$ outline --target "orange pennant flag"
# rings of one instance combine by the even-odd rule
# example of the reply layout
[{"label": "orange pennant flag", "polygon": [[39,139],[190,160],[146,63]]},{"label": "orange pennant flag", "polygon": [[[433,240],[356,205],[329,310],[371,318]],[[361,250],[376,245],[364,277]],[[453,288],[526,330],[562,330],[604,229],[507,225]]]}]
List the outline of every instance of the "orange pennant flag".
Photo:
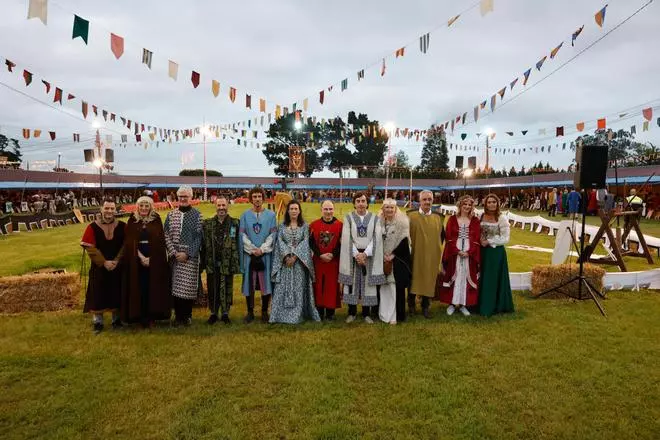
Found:
[{"label": "orange pennant flag", "polygon": [[39,138],[41,133],[41,130],[35,129],[33,133],[33,137],[35,138]]},{"label": "orange pennant flag", "polygon": [[23,136],[25,139],[29,139],[30,137],[30,129],[23,129]]},{"label": "orange pennant flag", "polygon": [[395,52],[396,58],[405,56],[404,55],[405,49],[405,47],[402,47]]},{"label": "orange pennant flag", "polygon": [[111,33],[111,50],[115,57],[118,59],[123,55],[124,51],[124,39],[121,37],[113,33]]},{"label": "orange pennant flag", "polygon": [[585,127],[585,123],[584,122],[580,122],[576,124],[576,128],[578,132],[582,132],[583,131]]},{"label": "orange pennant flag", "polygon": [[260,99],[260,103],[259,106],[260,112],[266,112],[266,103],[265,99]]},{"label": "orange pennant flag", "polygon": [[601,118],[603,119],[598,119],[597,124],[597,129],[606,129],[606,118]]},{"label": "orange pennant flag", "polygon": [[229,96],[232,103],[235,102],[236,94],[236,90],[234,87],[230,87]]},{"label": "orange pennant flag", "polygon": [[220,83],[216,80],[212,80],[212,92],[214,96],[215,97],[217,97],[219,95],[220,89]]}]

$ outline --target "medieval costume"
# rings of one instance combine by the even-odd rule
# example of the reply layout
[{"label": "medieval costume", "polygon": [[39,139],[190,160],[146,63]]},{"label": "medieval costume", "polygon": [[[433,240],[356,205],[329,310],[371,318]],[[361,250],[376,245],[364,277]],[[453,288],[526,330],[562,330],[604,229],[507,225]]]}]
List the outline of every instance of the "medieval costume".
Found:
[{"label": "medieval costume", "polygon": [[[172,293],[175,311],[175,318],[178,323],[190,324],[193,304],[198,295],[199,289],[199,259],[202,237],[201,232],[202,228],[200,211],[189,206],[180,206],[168,213],[164,227],[168,258],[169,258],[172,270]],[[181,252],[185,253],[187,257],[186,261],[179,261],[174,257]]]},{"label": "medieval costume", "polygon": [[[314,278],[314,270],[309,241],[309,227],[305,224],[298,227],[287,226],[283,224],[278,228],[273,254],[272,279],[274,285],[271,315],[269,322],[274,323],[297,324],[306,319],[320,321],[320,316],[315,307],[313,286]],[[285,263],[285,259],[294,255],[296,259],[290,268]]]},{"label": "medieval costume", "polygon": [[152,207],[147,216],[139,216],[139,209],[130,217],[126,225],[123,257],[124,273],[124,280],[122,289],[121,318],[124,322],[140,322],[144,325],[150,325],[153,321],[169,319],[171,312],[170,277],[170,268],[168,263],[162,221],[157,212],[153,210],[153,203],[149,197],[142,197],[137,201],[138,205],[147,198]]},{"label": "medieval costume", "polygon": [[[383,261],[382,232],[377,216],[370,212],[366,212],[365,216],[360,216],[354,211],[346,216],[343,223],[341,243],[340,259],[339,282],[344,285],[343,296],[344,303],[349,306],[348,314],[351,321],[355,319],[358,304],[362,304],[362,315],[366,322],[370,321],[371,307],[378,306],[377,287],[385,283],[385,276],[383,272]],[[364,253],[367,257],[367,262],[365,266],[359,265],[355,258],[360,253]]]},{"label": "medieval costume", "polygon": [[[315,276],[314,284],[315,302],[318,311],[322,319],[326,318],[330,320],[334,319],[335,310],[341,306],[340,297],[340,289],[338,280],[339,268],[339,260],[341,245],[342,222],[333,217],[328,223],[322,218],[316,220],[310,224],[310,246],[313,253],[313,257]],[[319,257],[324,254],[333,254],[333,259],[327,262]]]},{"label": "medieval costume", "polygon": [[481,238],[488,241],[488,246],[481,246],[481,253],[480,257],[481,269],[479,300],[479,314],[486,316],[490,316],[496,313],[505,313],[514,311],[506,251],[504,246],[508,243],[510,236],[510,226],[505,216],[500,214],[496,223],[485,221],[482,215],[481,224]]},{"label": "medieval costume", "polygon": [[588,196],[587,213],[590,215],[596,215],[598,212],[598,205],[597,194],[596,189],[592,189]]},{"label": "medieval costume", "polygon": [[[458,215],[452,215],[448,221],[446,231],[446,243],[442,259],[444,271],[442,287],[440,291],[440,299],[443,303],[450,304],[448,314],[453,313],[453,306],[470,306],[476,305],[478,301],[478,290],[480,255],[480,223],[477,217],[471,216],[469,222],[459,225]],[[468,256],[461,256],[458,252],[466,252]],[[462,307],[461,311],[467,315],[467,309]]]},{"label": "medieval costume", "polygon": [[568,213],[574,215],[580,213],[580,208],[581,196],[574,188],[570,192],[567,197],[568,209]]},{"label": "medieval costume", "polygon": [[383,254],[386,261],[389,255],[394,258],[388,263],[384,262],[384,266],[386,274],[386,283],[379,287],[380,294],[379,315],[381,321],[392,324],[405,321],[406,290],[410,285],[411,276],[410,259],[409,222],[408,217],[397,209],[394,218],[390,221],[383,216],[381,217],[383,237]]},{"label": "medieval costume", "polygon": [[422,209],[408,211],[410,226],[412,273],[412,279],[408,297],[409,312],[414,313],[416,296],[421,297],[422,308],[427,315],[431,299],[435,297],[436,293],[437,280],[442,270],[441,264],[442,254],[442,243],[444,235],[444,217],[436,212],[431,210],[426,214]]},{"label": "medieval costume", "polygon": [[[118,263],[122,256],[125,230],[125,223],[114,219],[110,222],[106,222],[102,219],[97,220],[87,226],[80,244],[85,250],[89,256],[91,261],[85,302],[83,312],[94,314],[93,324],[96,331],[103,330],[103,311],[112,311],[112,327],[120,327],[119,311],[121,300],[121,267]],[[105,262],[114,262],[114,267],[108,268]]]},{"label": "medieval costume", "polygon": [[240,273],[239,250],[239,221],[227,215],[222,222],[218,216],[203,220],[202,267],[206,272],[208,296],[208,306],[212,315],[216,317],[221,310],[223,322],[229,322],[228,316],[233,300],[233,283],[234,275]]},{"label": "medieval costume", "polygon": [[[241,251],[241,271],[243,275],[242,292],[246,297],[248,312],[245,322],[251,322],[254,318],[254,299],[256,290],[260,290],[262,299],[262,320],[266,319],[272,287],[271,282],[271,258],[277,226],[275,213],[267,209],[257,212],[251,209],[244,212],[240,217],[239,232],[239,244]],[[264,254],[260,256],[251,255],[255,249],[260,249]]]}]

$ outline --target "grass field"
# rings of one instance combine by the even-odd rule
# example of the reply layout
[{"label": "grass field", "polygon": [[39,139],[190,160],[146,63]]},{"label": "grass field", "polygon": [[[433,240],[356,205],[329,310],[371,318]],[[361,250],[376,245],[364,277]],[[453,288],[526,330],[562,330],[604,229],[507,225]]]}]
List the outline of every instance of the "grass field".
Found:
[{"label": "grass field", "polygon": [[[431,321],[419,317],[399,326],[333,323],[308,323],[295,327],[240,323],[246,304],[238,294],[231,315],[235,325],[207,327],[205,310],[195,310],[191,328],[158,327],[149,331],[130,329],[93,336],[88,318],[78,310],[54,313],[28,313],[0,317],[0,439],[91,439],[114,438],[166,439],[434,439],[445,438],[590,439],[655,439],[660,431],[660,326],[660,296],[656,291],[610,293],[604,304],[609,318],[602,318],[592,303],[532,299],[521,293],[514,294],[516,314],[491,318],[446,316],[440,306],[433,303]],[[78,269],[81,225],[53,230],[20,234],[0,239],[1,276],[46,266]],[[550,254],[510,250],[511,271],[528,271],[533,264],[549,262]],[[553,237],[515,229],[512,242],[553,248]],[[306,205],[306,218],[314,218],[319,205]],[[212,208],[203,206],[205,216],[211,215]],[[233,215],[243,207],[234,206]]]}]

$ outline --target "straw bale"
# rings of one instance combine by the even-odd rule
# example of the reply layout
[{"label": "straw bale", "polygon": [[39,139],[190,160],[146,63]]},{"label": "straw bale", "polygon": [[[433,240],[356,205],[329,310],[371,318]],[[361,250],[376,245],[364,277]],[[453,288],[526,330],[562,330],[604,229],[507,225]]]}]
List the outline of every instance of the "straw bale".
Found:
[{"label": "straw bale", "polygon": [[18,276],[0,277],[0,313],[17,313],[29,311],[33,312],[54,311],[73,308],[79,306],[80,296],[80,279],[78,273],[40,273]]},{"label": "straw bale", "polygon": [[[538,265],[533,267],[532,272],[532,294],[537,295],[544,291],[558,286],[573,277],[579,275],[579,265],[574,263],[569,264],[553,265]],[[604,269],[598,266],[590,264],[584,264],[584,275],[594,287],[600,291],[603,289],[603,278],[607,272]],[[578,282],[574,281],[562,289],[564,293],[570,296],[577,297],[578,293]],[[561,298],[564,296],[559,292],[551,292],[543,297],[552,298]],[[583,290],[583,295],[588,294]]]}]

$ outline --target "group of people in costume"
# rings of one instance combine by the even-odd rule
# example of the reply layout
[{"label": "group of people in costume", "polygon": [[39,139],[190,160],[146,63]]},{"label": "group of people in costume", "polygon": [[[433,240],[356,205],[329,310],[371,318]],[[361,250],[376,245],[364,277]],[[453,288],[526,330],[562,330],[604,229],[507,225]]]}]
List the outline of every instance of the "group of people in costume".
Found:
[{"label": "group of people in costume", "polygon": [[432,209],[433,195],[429,190],[419,193],[419,208],[403,213],[393,199],[386,199],[379,214],[370,211],[367,195],[361,192],[353,196],[354,210],[341,221],[334,216],[334,204],[328,199],[321,204],[321,217],[310,223],[304,221],[301,204],[294,199],[288,202],[282,223],[278,225],[275,213],[265,207],[265,192],[260,186],[249,192],[250,207],[237,220],[228,214],[229,200],[221,195],[215,199],[216,216],[203,220],[200,212],[191,206],[192,189],[184,186],[177,193],[179,203],[162,224],[150,197],[141,197],[137,202],[137,210],[126,223],[115,219],[116,208],[112,200],[103,201],[101,218],[87,226],[81,242],[91,261],[85,306],[84,310],[93,314],[94,332],[103,330],[103,311],[112,311],[112,327],[121,327],[125,323],[140,323],[147,328],[159,320],[169,320],[173,309],[176,324],[191,325],[193,303],[201,291],[201,273],[206,273],[210,325],[220,321],[229,325],[235,275],[242,274],[241,291],[246,300],[245,324],[255,321],[255,292],[261,292],[261,322],[296,324],[305,321],[335,320],[335,311],[345,304],[348,308],[347,324],[358,320],[358,305],[363,321],[370,324],[378,320],[392,324],[405,321],[408,314],[416,314],[419,303],[423,317],[430,318],[431,299],[438,299],[447,304],[447,315],[457,311],[469,316],[468,307],[478,306],[479,314],[488,315],[514,311],[504,246],[509,240],[509,223],[499,212],[500,200],[493,194],[486,197],[484,214],[478,219],[474,212],[474,199],[465,195],[458,200],[458,212],[447,220]]}]

